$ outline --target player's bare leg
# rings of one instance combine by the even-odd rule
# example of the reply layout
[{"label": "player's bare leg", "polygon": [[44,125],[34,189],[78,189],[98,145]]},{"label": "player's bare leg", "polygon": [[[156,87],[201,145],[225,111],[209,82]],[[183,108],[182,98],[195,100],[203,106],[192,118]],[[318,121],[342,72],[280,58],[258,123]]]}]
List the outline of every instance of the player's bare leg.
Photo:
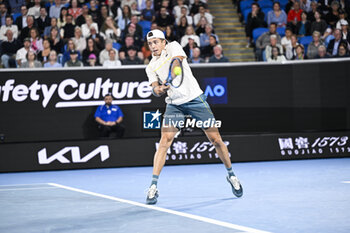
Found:
[{"label": "player's bare leg", "polygon": [[224,164],[228,172],[227,181],[231,184],[232,188],[232,191],[235,196],[240,197],[243,195],[243,190],[241,185],[239,181],[233,172],[232,167],[231,161],[229,155],[228,149],[222,139],[218,129],[214,127],[212,127],[204,131],[211,143],[215,146],[216,152],[221,160]]},{"label": "player's bare leg", "polygon": [[153,175],[155,175],[159,176],[160,173],[165,163],[167,151],[168,149],[171,145],[175,136],[178,131],[178,129],[174,127],[163,127],[161,133],[161,137],[157,151],[155,152],[153,164]]},{"label": "player's bare leg", "polygon": [[161,137],[157,151],[155,152],[153,164],[153,171],[152,182],[147,194],[146,204],[155,204],[157,201],[158,193],[157,186],[158,178],[163,167],[164,167],[168,148],[170,147],[176,134],[178,130],[174,127],[162,127],[161,136]]}]

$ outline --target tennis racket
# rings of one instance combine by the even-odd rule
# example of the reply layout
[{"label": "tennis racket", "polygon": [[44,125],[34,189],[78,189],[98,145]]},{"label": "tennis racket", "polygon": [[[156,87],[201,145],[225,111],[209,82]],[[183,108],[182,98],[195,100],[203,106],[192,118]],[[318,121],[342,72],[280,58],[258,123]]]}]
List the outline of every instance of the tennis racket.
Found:
[{"label": "tennis racket", "polygon": [[169,72],[168,77],[166,81],[165,85],[170,85],[175,88],[176,88],[180,87],[183,82],[184,76],[184,72],[181,59],[176,57],[172,59],[172,60],[169,67]]}]

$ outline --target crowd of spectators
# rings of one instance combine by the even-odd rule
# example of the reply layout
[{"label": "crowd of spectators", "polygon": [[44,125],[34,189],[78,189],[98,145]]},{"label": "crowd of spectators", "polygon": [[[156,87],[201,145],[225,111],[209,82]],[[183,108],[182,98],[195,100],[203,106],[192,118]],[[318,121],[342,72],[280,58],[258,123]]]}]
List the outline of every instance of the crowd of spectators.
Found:
[{"label": "crowd of spectators", "polygon": [[[157,28],[163,30],[168,41],[178,41],[183,47],[188,57],[188,61],[193,63],[216,62],[229,61],[223,55],[218,36],[214,33],[213,24],[213,17],[210,13],[205,0],[137,0],[40,0],[0,0],[0,45],[1,67],[6,68],[21,67],[25,68],[38,67],[67,67],[98,66],[111,67],[136,64],[147,64],[152,56],[145,39],[147,31]],[[149,24],[149,28],[144,26]]]},{"label": "crowd of spectators", "polygon": [[[350,0],[321,0],[317,1],[305,0],[290,0],[286,1],[278,0],[272,3],[265,0],[260,0],[250,4],[250,8],[247,11],[238,6],[238,11],[242,16],[241,20],[245,22],[245,26],[248,46],[255,48],[255,56],[257,61],[271,61],[297,60],[338,57],[348,57],[350,50],[349,15],[350,16]],[[253,39],[253,33],[255,29],[263,28],[265,27],[269,28],[258,37]],[[244,11],[249,13],[244,20]],[[266,8],[271,3],[271,9]],[[241,1],[237,4],[244,7],[244,4],[239,4]],[[265,7],[265,8],[261,8],[260,4]],[[282,5],[283,1],[286,4]]]}]

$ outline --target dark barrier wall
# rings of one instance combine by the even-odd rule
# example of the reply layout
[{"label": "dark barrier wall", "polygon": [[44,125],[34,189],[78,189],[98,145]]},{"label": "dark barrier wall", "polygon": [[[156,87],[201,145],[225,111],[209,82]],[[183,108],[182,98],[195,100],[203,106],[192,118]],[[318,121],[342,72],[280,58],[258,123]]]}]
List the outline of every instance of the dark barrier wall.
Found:
[{"label": "dark barrier wall", "polygon": [[[221,131],[225,134],[240,134],[312,131],[345,130],[350,130],[350,60],[336,61],[331,60],[327,62],[318,62],[271,65],[258,63],[246,65],[198,66],[193,66],[193,71],[213,108],[216,118],[224,121]],[[143,67],[133,68],[127,68],[105,70],[101,69],[66,70],[16,71],[0,71],[0,134],[4,134],[4,142],[24,142],[70,140],[91,139],[97,137],[96,126],[93,117],[96,107],[102,101],[102,96],[108,92],[112,93],[125,114],[126,137],[145,137],[158,136],[159,132],[143,130],[143,112],[147,109],[164,107],[164,99],[153,97],[147,84],[147,78]]]},{"label": "dark barrier wall", "polygon": [[[142,139],[129,139],[111,140],[47,142],[35,143],[14,143],[2,144],[0,147],[0,172],[20,171],[74,169],[83,168],[97,168],[131,166],[140,166],[151,165],[153,160],[153,155],[157,147],[158,140],[154,138],[144,138]],[[350,131],[344,132],[307,133],[289,134],[273,134],[242,136],[224,136],[223,139],[230,151],[231,160],[234,162],[251,161],[284,160],[350,157]],[[204,136],[199,137],[181,137],[176,139],[168,151],[167,158],[167,164],[175,165],[180,164],[217,163],[219,160],[214,148]]]}]

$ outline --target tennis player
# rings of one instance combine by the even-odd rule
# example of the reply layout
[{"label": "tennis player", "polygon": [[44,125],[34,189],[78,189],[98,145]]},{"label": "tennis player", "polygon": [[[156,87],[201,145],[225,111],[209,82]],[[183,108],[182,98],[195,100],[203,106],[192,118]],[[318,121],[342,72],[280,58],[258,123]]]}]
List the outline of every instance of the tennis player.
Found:
[{"label": "tennis player", "polygon": [[[186,59],[186,55],[179,43],[166,41],[162,31],[155,29],[147,33],[147,42],[152,53],[152,59],[146,68],[146,72],[154,95],[160,97],[167,92],[166,103],[167,103],[166,110],[163,116],[163,122],[176,122],[182,120],[184,121],[185,116],[191,116],[192,118],[203,122],[209,119],[214,119],[213,114],[197,81],[194,77],[188,64]],[[147,193],[146,204],[154,204],[157,202],[158,194],[157,186],[158,178],[166,160],[166,154],[168,149],[171,145],[175,136],[179,129],[171,124],[163,125],[161,131],[161,137],[158,148],[154,156],[152,181]],[[227,147],[222,140],[220,133],[216,127],[202,128],[210,141],[215,147],[217,153],[228,171],[227,180],[231,186],[233,194],[237,197],[243,196],[243,189],[238,179],[233,172],[231,163]],[[170,85],[165,85],[168,76],[170,63],[173,57],[177,57],[182,60],[184,78],[181,86],[175,88]]]}]

